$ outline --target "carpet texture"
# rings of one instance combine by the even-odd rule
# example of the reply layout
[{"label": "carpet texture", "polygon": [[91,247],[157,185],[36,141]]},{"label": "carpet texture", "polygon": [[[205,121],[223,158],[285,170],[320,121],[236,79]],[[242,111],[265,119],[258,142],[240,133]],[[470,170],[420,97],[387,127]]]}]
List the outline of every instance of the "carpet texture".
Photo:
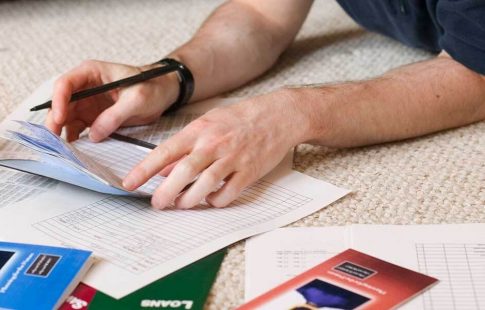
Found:
[{"label": "carpet texture", "polygon": [[[334,150],[307,145],[298,146],[294,164],[295,169],[312,176],[354,190],[351,195],[323,210],[296,222],[294,226],[344,225],[352,223],[409,224],[485,222],[485,122],[462,128],[396,143],[354,149]],[[89,1],[0,1],[0,118],[10,112],[42,82],[76,65],[84,59],[96,59],[133,64],[146,64],[157,60],[188,39],[220,1],[195,1],[167,0],[163,1],[95,0]],[[248,96],[269,91],[283,85],[343,81],[370,78],[400,65],[433,57],[425,52],[408,48],[390,39],[363,31],[332,1],[317,1],[295,42],[268,74],[229,95]],[[244,269],[244,241],[231,246],[211,294],[207,309],[231,309],[243,302]]]}]

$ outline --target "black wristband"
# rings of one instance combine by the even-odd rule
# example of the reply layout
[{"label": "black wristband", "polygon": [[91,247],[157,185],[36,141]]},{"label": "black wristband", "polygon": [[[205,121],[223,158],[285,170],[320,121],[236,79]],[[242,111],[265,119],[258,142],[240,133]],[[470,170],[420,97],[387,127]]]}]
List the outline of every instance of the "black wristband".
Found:
[{"label": "black wristband", "polygon": [[163,113],[169,113],[173,112],[177,110],[183,106],[188,103],[193,94],[194,90],[194,79],[192,74],[188,67],[176,60],[171,58],[165,58],[157,62],[166,65],[177,65],[177,70],[176,70],[179,82],[179,94],[177,100]]}]

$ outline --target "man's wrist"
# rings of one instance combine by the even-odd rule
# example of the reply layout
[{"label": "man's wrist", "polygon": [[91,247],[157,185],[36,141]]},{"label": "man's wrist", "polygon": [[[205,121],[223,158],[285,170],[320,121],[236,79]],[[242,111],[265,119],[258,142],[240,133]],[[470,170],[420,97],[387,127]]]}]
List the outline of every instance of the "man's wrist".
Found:
[{"label": "man's wrist", "polygon": [[319,94],[317,89],[301,87],[286,87],[276,91],[278,100],[284,101],[291,119],[293,131],[296,131],[296,144],[305,143],[311,143],[327,134],[328,130],[326,123],[321,121],[321,117],[325,112],[327,104]]},{"label": "man's wrist", "polygon": [[294,113],[300,116],[295,120],[299,122],[297,130],[299,131],[299,143],[320,143],[329,137],[332,129],[330,125],[332,123],[329,120],[331,116],[329,112],[333,97],[332,90],[321,91],[321,85],[310,86],[295,86],[283,88],[278,92],[283,93],[288,99],[295,112]]}]

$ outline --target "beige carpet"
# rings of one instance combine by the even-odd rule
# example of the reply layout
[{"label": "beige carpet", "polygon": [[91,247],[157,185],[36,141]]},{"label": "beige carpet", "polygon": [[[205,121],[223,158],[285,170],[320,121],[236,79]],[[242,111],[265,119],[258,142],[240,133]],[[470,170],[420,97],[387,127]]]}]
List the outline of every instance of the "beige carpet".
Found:
[{"label": "beige carpet", "polygon": [[[298,226],[339,225],[354,223],[375,223],[398,224],[485,222],[485,122],[466,127],[403,142],[349,150],[328,150],[320,147],[300,146],[296,154],[295,169],[335,184],[353,189],[354,193],[341,201],[294,224]],[[135,64],[143,64],[157,60],[190,37],[198,26],[220,1],[128,1],[105,0],[101,1],[0,1],[0,114],[2,118],[42,82],[88,58]],[[268,91],[285,84],[311,83],[369,78],[399,65],[432,57],[424,52],[408,48],[381,36],[361,31],[341,10],[333,1],[317,1],[297,40],[273,70],[265,76],[233,93],[237,95],[250,95]],[[213,289],[208,305],[209,309],[230,309],[242,303],[244,278],[244,241],[231,247]]]}]

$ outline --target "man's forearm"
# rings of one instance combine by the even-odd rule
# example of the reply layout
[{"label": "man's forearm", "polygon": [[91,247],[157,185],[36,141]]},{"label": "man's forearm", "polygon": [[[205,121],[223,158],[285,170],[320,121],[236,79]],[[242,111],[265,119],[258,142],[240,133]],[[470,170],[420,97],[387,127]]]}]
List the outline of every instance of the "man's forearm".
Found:
[{"label": "man's forearm", "polygon": [[408,138],[468,124],[485,119],[485,78],[444,55],[431,60],[405,66],[391,71],[378,78],[366,81],[323,86],[316,88],[289,90],[294,100],[298,101],[302,113],[307,113],[310,125],[305,139],[309,142],[334,147],[350,147],[380,143]]},{"label": "man's forearm", "polygon": [[235,88],[249,81],[264,72],[271,67],[286,47],[290,44],[305,18],[311,5],[311,1],[275,0],[258,1],[250,0],[240,1],[229,1],[218,8],[201,27],[191,40],[173,52],[170,56],[179,59],[187,65],[193,72],[196,84],[193,101],[203,99]]}]

